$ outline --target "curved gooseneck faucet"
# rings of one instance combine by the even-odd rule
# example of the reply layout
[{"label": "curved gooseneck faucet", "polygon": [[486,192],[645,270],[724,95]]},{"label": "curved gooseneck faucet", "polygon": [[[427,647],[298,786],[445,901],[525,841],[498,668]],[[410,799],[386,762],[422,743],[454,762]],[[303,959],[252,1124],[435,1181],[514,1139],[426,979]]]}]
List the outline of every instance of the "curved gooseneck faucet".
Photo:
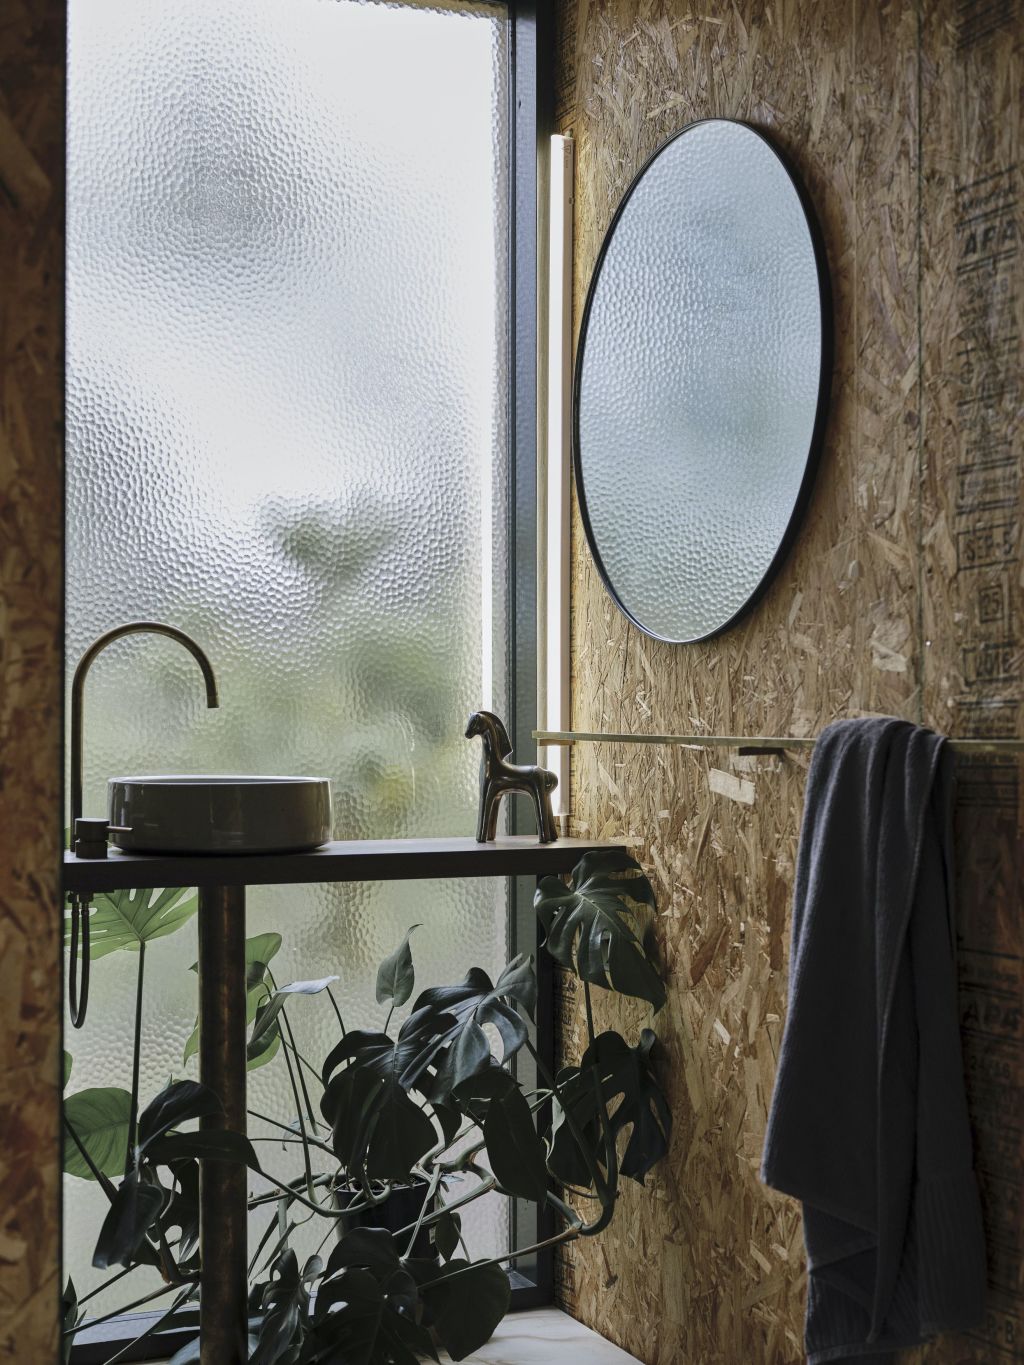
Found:
[{"label": "curved gooseneck faucet", "polygon": [[[96,657],[111,643],[129,634],[157,634],[176,640],[192,654],[201,670],[205,684],[207,707],[213,709],[219,706],[216,680],[211,663],[202,648],[183,631],[162,623],[141,621],[123,624],[101,635],[83,654],[74,671],[71,692],[71,732],[70,847],[75,847],[76,823],[83,813],[83,757],[84,753],[83,710],[84,686],[87,674]],[[73,1026],[79,1028],[84,1022],[88,999],[90,951],[88,897],[73,895],[71,899],[71,931],[69,983],[70,1012]],[[80,934],[82,958],[80,994],[77,979],[77,963]]]},{"label": "curved gooseneck faucet", "polygon": [[202,672],[206,689],[207,707],[213,709],[219,706],[217,686],[212,666],[207,656],[198,644],[181,630],[161,623],[151,622],[132,622],[114,628],[96,639],[79,660],[73,677],[71,693],[71,782],[70,805],[70,840],[73,848],[75,833],[75,821],[82,815],[83,793],[83,701],[85,680],[92,663],[107,646],[118,639],[131,634],[145,633],[163,635],[178,641],[192,654]]}]

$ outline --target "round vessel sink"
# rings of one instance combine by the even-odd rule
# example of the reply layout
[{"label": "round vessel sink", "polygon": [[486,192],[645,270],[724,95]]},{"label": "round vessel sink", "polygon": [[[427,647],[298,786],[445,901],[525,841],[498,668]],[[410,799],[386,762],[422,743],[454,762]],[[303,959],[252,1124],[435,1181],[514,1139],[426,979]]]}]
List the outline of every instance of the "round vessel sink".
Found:
[{"label": "round vessel sink", "polygon": [[284,776],[250,776],[202,774],[117,777],[108,780],[109,823],[122,829],[110,831],[110,841],[123,850],[136,852],[196,854],[297,852],[316,848],[331,839],[332,819],[330,780],[323,778]]}]

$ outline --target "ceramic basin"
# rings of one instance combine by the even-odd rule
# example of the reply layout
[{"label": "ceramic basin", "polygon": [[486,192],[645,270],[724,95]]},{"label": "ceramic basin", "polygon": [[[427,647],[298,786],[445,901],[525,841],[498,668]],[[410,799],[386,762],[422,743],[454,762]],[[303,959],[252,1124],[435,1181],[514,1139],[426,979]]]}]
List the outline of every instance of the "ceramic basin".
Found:
[{"label": "ceramic basin", "polygon": [[108,803],[110,826],[123,827],[122,832],[111,831],[110,840],[120,849],[136,852],[195,854],[296,852],[315,848],[331,839],[332,815],[329,779],[291,776],[248,776],[202,774],[117,777],[108,780]]}]

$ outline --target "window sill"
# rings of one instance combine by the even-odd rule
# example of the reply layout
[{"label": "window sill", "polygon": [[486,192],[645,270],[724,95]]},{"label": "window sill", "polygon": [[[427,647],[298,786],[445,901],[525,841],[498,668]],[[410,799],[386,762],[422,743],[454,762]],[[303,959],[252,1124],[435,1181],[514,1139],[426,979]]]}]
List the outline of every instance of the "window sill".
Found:
[{"label": "window sill", "polygon": [[[554,1307],[513,1313],[504,1320],[489,1343],[464,1361],[462,1365],[563,1365],[566,1360],[586,1360],[588,1365],[639,1365],[635,1358]],[[444,1352],[441,1357],[442,1365],[448,1365],[450,1358]],[[161,1365],[161,1361],[150,1361],[143,1365]]]},{"label": "window sill", "polygon": [[[554,1307],[508,1314],[489,1343],[464,1361],[462,1365],[563,1365],[568,1360],[586,1361],[588,1365],[638,1365],[636,1358],[569,1316]],[[442,1353],[442,1362],[446,1365],[450,1357]]]}]

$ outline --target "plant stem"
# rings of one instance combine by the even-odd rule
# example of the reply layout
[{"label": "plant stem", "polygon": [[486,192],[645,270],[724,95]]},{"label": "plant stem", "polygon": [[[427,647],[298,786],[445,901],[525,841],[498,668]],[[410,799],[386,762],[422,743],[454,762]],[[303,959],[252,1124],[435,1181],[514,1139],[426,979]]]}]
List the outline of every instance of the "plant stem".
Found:
[{"label": "plant stem", "polygon": [[[246,1112],[251,1116],[289,1133],[295,1138],[295,1131],[293,1127],[267,1115],[249,1108]],[[317,1148],[335,1157],[334,1150],[329,1145],[314,1138],[306,1138],[309,1145]]]},{"label": "plant stem", "polygon": [[108,1177],[99,1169],[69,1120],[65,1114],[62,1119],[82,1157],[94,1178],[100,1185],[109,1200],[113,1202],[116,1195],[116,1189]]},{"label": "plant stem", "polygon": [[323,1086],[322,1078],[320,1074],[312,1064],[292,1043],[282,1038],[282,1045],[290,1048],[297,1061],[314,1077],[321,1086]]},{"label": "plant stem", "polygon": [[[435,1212],[421,1218],[416,1225],[426,1227],[438,1221],[447,1213],[455,1211],[494,1189],[497,1183],[492,1173],[485,1168],[470,1163],[467,1169],[478,1178],[480,1184],[466,1195],[443,1206]],[[574,1235],[592,1235],[603,1228],[604,1223],[586,1224],[579,1214],[549,1190],[545,1198],[567,1222]],[[492,1262],[496,1264],[503,1260],[530,1253],[537,1248],[533,1246],[514,1250]],[[404,1235],[413,1225],[409,1224],[394,1233],[396,1238]],[[538,1244],[544,1246],[565,1239],[564,1234],[557,1234],[552,1241]]]},{"label": "plant stem", "polygon": [[[615,1141],[611,1128],[598,1067],[591,1067],[592,1084],[599,1115],[605,1152],[607,1202],[602,1198],[602,1210],[595,1224],[590,1226],[589,1235],[593,1235],[608,1225],[614,1212],[618,1181],[618,1165]],[[583,978],[588,1031],[591,1047],[595,1041],[590,984]]]},{"label": "plant stem", "polygon": [[[301,1066],[298,1066],[298,1080],[306,1106],[310,1125],[315,1134],[317,1125]],[[286,1030],[292,1051],[298,1056],[298,1050],[295,1044],[294,1035],[287,1017],[286,1009],[282,1006],[280,1013],[280,1020]],[[288,1049],[286,1043],[285,1050],[285,1058],[288,1068],[294,1094],[295,1088],[295,1081],[287,1054]],[[272,987],[276,992],[277,986],[272,971],[268,968],[267,973]],[[299,1108],[299,1102],[296,1095],[296,1104]],[[305,1133],[303,1128],[303,1137]]]},{"label": "plant stem", "polygon": [[[494,1189],[498,1183],[495,1178],[490,1172],[478,1167],[468,1167],[476,1175],[481,1183],[469,1193],[458,1199],[446,1204],[436,1212],[422,1218],[420,1226],[430,1226],[441,1218],[445,1213],[453,1212]],[[415,1224],[408,1224],[394,1234],[397,1239],[411,1230]]]},{"label": "plant stem", "polygon": [[[281,1181],[265,1170],[260,1174],[288,1196],[286,1202],[295,1201],[325,1218],[337,1220],[353,1210],[333,1210],[304,1196],[292,1185]],[[249,1202],[249,1209],[256,1207],[265,1202],[270,1202],[269,1197],[261,1197]],[[327,1175],[322,1175],[315,1178],[314,1184],[321,1185],[334,1178]],[[304,1177],[300,1177],[296,1183],[305,1183]]]},{"label": "plant stem", "polygon": [[587,1225],[577,1210],[564,1202],[560,1197],[549,1190],[546,1196],[546,1201],[554,1208],[570,1227],[574,1227],[583,1235],[587,1235]]},{"label": "plant stem", "polygon": [[[273,1246],[264,1263],[265,1270],[280,1250],[285,1244],[297,1226],[296,1222],[289,1221]],[[268,1239],[265,1236],[253,1258],[249,1268],[250,1276],[254,1271],[259,1257]],[[272,1231],[276,1226],[277,1222],[276,1217],[267,1231]]]},{"label": "plant stem", "polygon": [[467,1126],[455,1134],[451,1140],[446,1142],[443,1138],[421,1158],[421,1163],[435,1161],[447,1151],[471,1133],[474,1128],[479,1128],[480,1124],[471,1119]]},{"label": "plant stem", "polygon": [[405,1253],[405,1259],[409,1258],[412,1254],[415,1243],[423,1222],[427,1209],[435,1198],[442,1174],[440,1168],[435,1167],[417,1219],[413,1227]]},{"label": "plant stem", "polygon": [[[250,1212],[267,1204],[280,1202],[282,1196],[278,1193],[272,1192],[267,1194],[251,1197],[246,1204]],[[306,1183],[305,1175],[296,1178],[293,1182],[283,1184],[275,1180],[275,1184],[281,1189],[287,1189],[290,1194]],[[313,1181],[314,1187],[321,1187],[328,1184],[334,1177],[326,1172],[314,1176]],[[269,1179],[275,1179],[262,1172]]]},{"label": "plant stem", "polygon": [[306,1106],[307,1115],[314,1134],[317,1132],[318,1126],[314,1113],[301,1064],[302,1058],[295,1044],[293,1032],[285,1009],[282,1008],[280,1017],[288,1035],[285,1047],[286,1061],[290,1043],[290,1050],[296,1055],[298,1080]]},{"label": "plant stem", "polygon": [[592,1005],[591,991],[589,982],[583,977],[585,1008],[589,1043],[593,1044],[596,1037]]},{"label": "plant stem", "polygon": [[160,1227],[158,1254],[161,1261],[162,1272],[167,1283],[183,1285],[194,1281],[196,1277],[184,1274],[175,1259],[164,1230]]},{"label": "plant stem", "polygon": [[298,1135],[290,1137],[280,1136],[275,1135],[271,1136],[257,1136],[249,1135],[250,1142],[260,1142],[280,1144],[289,1144],[293,1145],[302,1143],[302,1138]]},{"label": "plant stem", "polygon": [[72,1328],[66,1330],[62,1335],[66,1337],[73,1335],[84,1326],[94,1327],[121,1315],[128,1313],[145,1304],[174,1291],[180,1289],[181,1285],[173,1284],[164,1286],[143,1296],[131,1303],[122,1306],[98,1318],[90,1319],[87,1324],[83,1321]]},{"label": "plant stem", "polygon": [[[602,1217],[607,1210],[607,1217],[611,1217],[610,1210],[614,1208],[614,1197],[606,1183],[595,1160],[584,1135],[578,1125],[570,1104],[563,1100],[561,1090],[533,1045],[528,1038],[526,1045],[533,1057],[539,1073],[552,1090],[553,1094],[558,1100],[570,1131],[584,1160],[602,1206]],[[603,1099],[600,1104],[603,1110]]]},{"label": "plant stem", "polygon": [[270,1238],[277,1224],[276,1212],[274,1216],[269,1222],[251,1258],[248,1269],[248,1274],[252,1276],[259,1257]]},{"label": "plant stem", "polygon": [[343,1039],[347,1036],[346,1030],[341,1012],[330,986],[328,984],[326,991],[335,1012]]},{"label": "plant stem", "polygon": [[302,1112],[302,1104],[291,1061],[289,1057],[287,1048],[284,1048],[283,1054],[288,1072],[291,1088],[297,1111],[297,1116],[302,1142],[303,1161],[306,1179],[307,1194],[311,1202],[315,1202],[313,1194],[313,1177],[308,1140],[305,1123]]},{"label": "plant stem", "polygon": [[79,1307],[81,1307],[92,1298],[110,1287],[139,1267],[134,1265],[121,1270],[78,1300]]},{"label": "plant stem", "polygon": [[336,1227],[330,1226],[318,1246],[315,1254],[319,1255],[328,1240],[336,1231]]},{"label": "plant stem", "polygon": [[138,1115],[141,1047],[141,1033],[146,942],[141,939],[139,947],[133,1050],[132,1083],[125,1168],[126,1175],[131,1171],[133,1164],[133,1153],[136,1143],[136,1134]]},{"label": "plant stem", "polygon": [[106,1361],[104,1365],[117,1365],[117,1362],[125,1360],[134,1347],[166,1326],[186,1301],[196,1293],[196,1286],[190,1286],[185,1289],[167,1312],[163,1314],[143,1332]]},{"label": "plant stem", "polygon": [[485,1261],[476,1261],[467,1266],[431,1281],[427,1289],[432,1290],[439,1285],[452,1282],[469,1272],[486,1266],[499,1265],[516,1258],[528,1255],[551,1246],[574,1240],[584,1234],[582,1227],[572,1226],[550,1237],[527,1246],[513,1250]]}]

